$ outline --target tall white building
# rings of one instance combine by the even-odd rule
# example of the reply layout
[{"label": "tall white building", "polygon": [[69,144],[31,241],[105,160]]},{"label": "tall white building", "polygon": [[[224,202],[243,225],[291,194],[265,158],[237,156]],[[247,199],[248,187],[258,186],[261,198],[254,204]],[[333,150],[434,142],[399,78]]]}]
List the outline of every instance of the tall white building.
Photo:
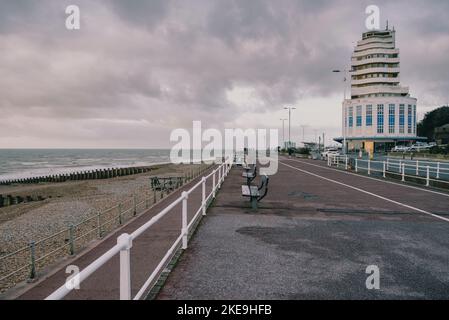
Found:
[{"label": "tall white building", "polygon": [[395,45],[395,29],[391,30],[387,29],[382,31],[378,30],[363,33],[362,40],[358,41],[352,56],[351,67],[351,98],[343,101],[343,119],[342,123],[343,138],[334,139],[342,143],[346,137],[347,151],[364,150],[368,152],[388,150],[396,144],[406,144],[423,139],[418,137],[416,130],[417,126],[416,115],[417,99],[410,96],[408,87],[400,86],[400,65],[399,50]]}]

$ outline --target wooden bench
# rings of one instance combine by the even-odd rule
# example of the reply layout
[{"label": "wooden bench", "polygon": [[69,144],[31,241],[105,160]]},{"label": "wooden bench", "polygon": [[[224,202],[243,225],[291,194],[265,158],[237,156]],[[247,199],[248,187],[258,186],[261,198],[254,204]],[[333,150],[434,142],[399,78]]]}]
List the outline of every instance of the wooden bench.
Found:
[{"label": "wooden bench", "polygon": [[241,176],[247,179],[247,183],[248,185],[256,178],[257,174],[257,165],[252,165],[254,166],[250,166],[244,167],[244,171]]},{"label": "wooden bench", "polygon": [[173,190],[180,186],[182,183],[182,178],[180,177],[151,177],[150,180],[151,189],[160,191],[161,190]]},{"label": "wooden bench", "polygon": [[242,185],[242,196],[251,198],[250,199],[252,209],[257,209],[258,207],[258,202],[259,202],[267,195],[268,189],[269,178],[266,174],[261,177],[261,184],[259,187],[255,186],[251,186],[250,184],[244,185]]}]

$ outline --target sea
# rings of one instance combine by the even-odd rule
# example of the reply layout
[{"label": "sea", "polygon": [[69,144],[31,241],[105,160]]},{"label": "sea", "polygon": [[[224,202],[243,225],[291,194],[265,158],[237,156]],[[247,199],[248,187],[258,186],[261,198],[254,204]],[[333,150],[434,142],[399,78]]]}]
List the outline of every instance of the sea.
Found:
[{"label": "sea", "polygon": [[130,167],[166,163],[170,161],[170,150],[158,149],[0,149],[0,181],[4,180],[25,178],[92,170],[110,168]]}]

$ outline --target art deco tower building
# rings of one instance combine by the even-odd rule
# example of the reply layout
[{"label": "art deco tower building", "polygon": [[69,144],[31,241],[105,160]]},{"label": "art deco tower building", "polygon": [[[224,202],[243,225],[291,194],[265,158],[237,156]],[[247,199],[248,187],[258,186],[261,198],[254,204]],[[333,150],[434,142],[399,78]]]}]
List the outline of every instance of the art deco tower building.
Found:
[{"label": "art deco tower building", "polygon": [[410,143],[419,139],[416,135],[416,110],[417,100],[409,95],[409,88],[400,85],[400,55],[395,43],[395,30],[390,30],[384,30],[371,31],[363,33],[362,40],[358,41],[352,56],[351,67],[351,98],[343,101],[343,135],[346,136],[347,150],[357,151],[363,149],[370,152],[386,150],[398,143]]}]

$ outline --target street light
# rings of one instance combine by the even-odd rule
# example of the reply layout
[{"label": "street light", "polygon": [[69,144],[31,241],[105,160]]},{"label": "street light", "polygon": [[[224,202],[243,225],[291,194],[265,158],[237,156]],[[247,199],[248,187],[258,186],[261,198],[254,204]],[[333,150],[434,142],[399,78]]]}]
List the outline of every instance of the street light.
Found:
[{"label": "street light", "polygon": [[[343,113],[344,118],[343,127],[343,146],[342,150],[344,155],[346,155],[346,139],[347,121],[346,108],[344,108]],[[344,102],[346,99],[346,87],[347,75],[351,72],[353,71],[345,69],[343,70],[337,70],[339,69],[331,71],[334,73],[344,73],[343,84],[344,82]]]},{"label": "street light", "polygon": [[288,121],[289,119],[289,147],[291,147],[291,110],[296,110],[296,108],[294,107],[284,107],[284,109],[289,111],[289,116]]},{"label": "street light", "polygon": [[305,128],[309,126],[305,125],[300,125],[300,126],[302,129],[302,134],[303,140],[302,138],[304,146],[305,146]]},{"label": "street light", "polygon": [[279,119],[282,121],[283,131],[283,147],[285,147],[285,121],[288,119]]}]

